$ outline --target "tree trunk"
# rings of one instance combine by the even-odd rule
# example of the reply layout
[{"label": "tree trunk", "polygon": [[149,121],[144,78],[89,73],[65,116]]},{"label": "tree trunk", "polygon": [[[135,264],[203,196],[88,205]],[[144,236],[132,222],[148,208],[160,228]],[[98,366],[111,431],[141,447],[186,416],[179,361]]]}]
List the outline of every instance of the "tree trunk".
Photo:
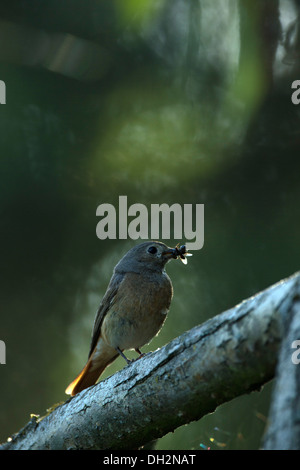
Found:
[{"label": "tree trunk", "polygon": [[299,356],[300,338],[300,297],[298,292],[298,299],[296,296],[288,311],[283,323],[284,336],[280,350],[276,376],[277,380],[274,388],[268,426],[264,442],[264,449],[296,450],[300,450],[300,403],[299,399],[300,383],[300,360]]}]

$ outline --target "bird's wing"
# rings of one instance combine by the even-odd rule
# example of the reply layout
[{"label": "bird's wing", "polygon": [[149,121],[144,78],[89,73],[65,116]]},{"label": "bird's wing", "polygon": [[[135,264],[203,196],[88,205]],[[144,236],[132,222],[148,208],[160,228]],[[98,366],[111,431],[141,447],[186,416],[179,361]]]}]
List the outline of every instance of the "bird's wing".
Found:
[{"label": "bird's wing", "polygon": [[101,330],[101,326],[104,318],[109,309],[115,301],[118,290],[121,283],[124,278],[124,274],[114,274],[108,286],[105,294],[100,304],[96,314],[93,328],[90,347],[89,356],[90,357],[98,341]]}]

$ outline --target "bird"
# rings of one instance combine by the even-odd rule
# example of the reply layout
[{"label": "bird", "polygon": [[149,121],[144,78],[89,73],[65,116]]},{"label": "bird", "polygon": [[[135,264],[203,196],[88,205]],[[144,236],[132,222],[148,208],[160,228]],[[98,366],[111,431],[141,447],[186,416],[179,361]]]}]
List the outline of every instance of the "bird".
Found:
[{"label": "bird", "polygon": [[72,396],[96,383],[98,379],[108,365],[112,363],[120,354],[129,365],[130,361],[124,354],[124,350],[135,350],[142,357],[141,347],[150,342],[159,332],[164,323],[169,310],[173,294],[173,288],[171,280],[164,269],[169,260],[179,258],[186,264],[185,256],[189,256],[185,246],[171,248],[159,241],[147,241],[136,245],[127,252],[116,265],[104,296],[97,311],[92,332],[88,359],[82,370],[66,389],[65,393]]}]

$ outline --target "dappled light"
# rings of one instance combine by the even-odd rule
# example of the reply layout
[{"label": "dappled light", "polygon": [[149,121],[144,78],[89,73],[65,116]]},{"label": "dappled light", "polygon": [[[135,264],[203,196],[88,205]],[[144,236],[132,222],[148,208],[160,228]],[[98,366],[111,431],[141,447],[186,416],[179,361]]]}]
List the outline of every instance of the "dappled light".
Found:
[{"label": "dappled light", "polygon": [[[43,414],[50,405],[65,399],[65,387],[86,361],[94,317],[116,264],[129,249],[142,240],[97,238],[97,206],[106,203],[118,208],[119,196],[127,196],[129,205],[141,203],[150,211],[151,204],[204,204],[204,247],[194,251],[186,266],[179,262],[168,264],[167,270],[174,287],[174,296],[169,314],[162,330],[144,350],[153,351],[188,330],[299,269],[299,185],[300,107],[291,102],[292,82],[300,80],[299,31],[299,2],[291,0],[200,0],[189,2],[182,0],[98,0],[62,2],[55,0],[41,2],[13,0],[0,5],[0,78],[5,84],[6,104],[0,104],[1,239],[2,263],[0,340],[5,343],[6,363],[0,360],[1,390],[0,432],[2,441],[29,421],[30,413]],[[261,390],[223,405],[200,421],[178,429],[156,442],[157,449],[250,449],[259,447],[265,427],[271,388],[270,383]],[[170,246],[181,245],[190,240],[176,240],[172,218],[171,237],[162,241]],[[125,362],[118,358],[104,373],[105,378],[123,367]]]}]

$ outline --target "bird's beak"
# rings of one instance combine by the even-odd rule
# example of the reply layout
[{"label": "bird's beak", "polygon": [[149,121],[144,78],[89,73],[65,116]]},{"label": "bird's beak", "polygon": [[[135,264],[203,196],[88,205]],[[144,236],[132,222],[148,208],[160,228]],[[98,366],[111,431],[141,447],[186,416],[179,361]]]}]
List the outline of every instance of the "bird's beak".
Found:
[{"label": "bird's beak", "polygon": [[168,249],[162,252],[162,256],[166,259],[168,260],[173,259],[177,259],[177,254],[176,250],[172,248],[168,248]]}]

